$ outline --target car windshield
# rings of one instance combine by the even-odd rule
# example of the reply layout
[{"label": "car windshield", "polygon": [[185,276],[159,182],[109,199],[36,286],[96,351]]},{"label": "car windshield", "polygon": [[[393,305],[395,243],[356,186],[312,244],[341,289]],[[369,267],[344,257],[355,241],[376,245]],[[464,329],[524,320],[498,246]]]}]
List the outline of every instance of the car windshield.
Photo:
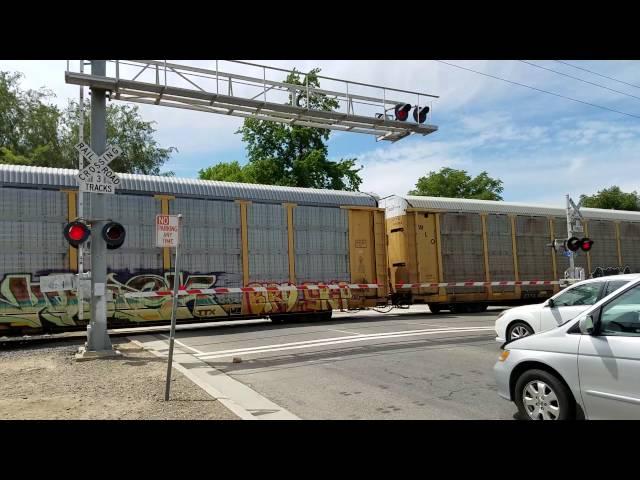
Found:
[{"label": "car windshield", "polygon": [[[626,285],[631,280],[617,280],[613,281],[609,281],[606,288],[601,298],[603,298],[607,296]],[[567,319],[558,325],[559,326],[565,325],[567,323],[574,320],[576,318],[575,316]],[[592,298],[587,300],[592,303],[587,304],[591,305],[596,302],[597,298]],[[579,285],[572,290],[580,289]],[[565,293],[569,295],[572,291],[570,290]],[[573,303],[573,305],[577,305],[580,303]],[[598,284],[598,288],[601,286]]]}]

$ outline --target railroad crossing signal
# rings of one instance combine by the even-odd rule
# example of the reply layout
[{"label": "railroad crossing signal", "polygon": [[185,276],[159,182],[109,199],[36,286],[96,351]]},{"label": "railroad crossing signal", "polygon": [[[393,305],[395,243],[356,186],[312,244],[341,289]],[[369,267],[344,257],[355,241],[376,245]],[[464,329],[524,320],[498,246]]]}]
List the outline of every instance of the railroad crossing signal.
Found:
[{"label": "railroad crossing signal", "polygon": [[64,228],[63,233],[66,239],[72,247],[76,248],[83,243],[89,238],[91,232],[88,226],[84,223],[80,221],[74,221],[67,224]]},{"label": "railroad crossing signal", "polygon": [[83,142],[80,142],[74,146],[88,161],[88,165],[83,170],[78,172],[79,189],[81,192],[102,193],[113,194],[120,181],[118,175],[107,165],[122,154],[122,149],[116,146],[111,146],[105,151],[103,155],[99,156],[87,145]]},{"label": "railroad crossing signal", "polygon": [[430,109],[428,106],[423,106],[425,107],[420,108],[417,106],[415,106],[413,112],[413,116],[414,120],[418,123],[423,123],[426,121],[427,115]]},{"label": "railroad crossing signal", "polygon": [[594,241],[586,237],[582,238],[572,237],[566,240],[556,239],[551,243],[547,244],[547,246],[553,248],[555,252],[560,252],[567,257],[571,257],[573,253],[579,250],[586,252],[590,251],[594,243]]},{"label": "railroad crossing signal", "polygon": [[577,237],[571,237],[565,241],[565,248],[570,251],[573,252],[580,250],[587,252],[591,250],[591,248],[594,242],[590,239],[585,237],[581,239]]},{"label": "railroad crossing signal", "polygon": [[[80,220],[76,220],[67,224],[64,228],[63,233],[66,239],[72,247],[77,248],[87,240],[91,234],[91,230],[87,224]],[[125,240],[126,232],[124,228],[120,223],[111,221],[104,226],[102,230],[102,237],[105,241],[108,249],[116,249],[122,246]]]},{"label": "railroad crossing signal", "polygon": [[113,250],[121,247],[124,242],[126,235],[126,231],[122,224],[113,221],[108,223],[104,226],[102,231],[102,235],[107,245],[107,249]]},{"label": "railroad crossing signal", "polygon": [[396,120],[401,121],[406,121],[408,117],[409,111],[410,111],[412,106],[409,104],[397,104],[394,109],[395,113],[395,116]]}]

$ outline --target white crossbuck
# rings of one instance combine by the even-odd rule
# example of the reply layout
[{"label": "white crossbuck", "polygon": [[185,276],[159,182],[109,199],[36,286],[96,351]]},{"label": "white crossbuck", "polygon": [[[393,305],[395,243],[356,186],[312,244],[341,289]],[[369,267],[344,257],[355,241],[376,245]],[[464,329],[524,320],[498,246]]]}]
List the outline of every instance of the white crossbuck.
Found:
[{"label": "white crossbuck", "polygon": [[117,146],[109,146],[105,152],[99,156],[87,145],[83,142],[80,142],[74,146],[87,160],[90,163],[78,173],[80,191],[86,191],[94,193],[114,193],[116,188],[120,182],[120,177],[107,165],[122,154],[122,149]]}]

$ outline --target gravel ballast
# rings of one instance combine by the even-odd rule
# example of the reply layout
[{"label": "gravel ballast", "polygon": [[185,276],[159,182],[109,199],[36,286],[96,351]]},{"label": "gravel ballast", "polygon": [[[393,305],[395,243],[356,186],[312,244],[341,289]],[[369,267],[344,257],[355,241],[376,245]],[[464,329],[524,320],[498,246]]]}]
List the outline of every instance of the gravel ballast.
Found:
[{"label": "gravel ballast", "polygon": [[121,358],[75,361],[74,356],[82,342],[78,341],[7,350],[0,350],[0,419],[128,419],[152,420],[165,419],[230,420],[238,417],[175,369],[173,369],[170,402],[164,402],[164,396],[167,364],[165,359],[159,358],[126,339],[117,339],[113,344],[122,354]]}]

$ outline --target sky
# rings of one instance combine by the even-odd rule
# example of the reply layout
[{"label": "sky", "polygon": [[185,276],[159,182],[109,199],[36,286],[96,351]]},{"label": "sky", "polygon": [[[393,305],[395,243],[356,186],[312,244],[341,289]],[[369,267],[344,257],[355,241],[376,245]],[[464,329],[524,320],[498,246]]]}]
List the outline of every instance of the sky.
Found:
[{"label": "sky", "polygon": [[[591,194],[616,184],[624,191],[640,190],[640,61],[567,61],[572,64],[636,86],[626,85],[552,60],[536,60],[531,63],[604,86],[617,92],[586,83],[515,60],[485,61],[446,61],[453,64],[636,116],[625,115],[504,82],[432,60],[402,61],[246,60],[268,66],[306,71],[319,66],[324,76],[436,95],[428,122],[438,126],[438,132],[425,136],[413,135],[394,143],[376,141],[375,137],[365,134],[333,132],[328,143],[330,159],[357,158],[363,180],[360,190],[380,195],[405,194],[414,187],[418,178],[443,167],[462,169],[474,176],[483,171],[503,181],[505,201],[562,206],[567,193],[576,199],[582,194]],[[236,131],[242,124],[242,118],[150,105],[139,105],[143,119],[155,122],[156,138],[161,146],[178,148],[163,168],[174,171],[178,177],[196,178],[200,169],[222,162],[247,161],[244,145]],[[49,88],[57,96],[50,101],[64,107],[69,99],[78,99],[78,87],[64,83],[65,61],[0,61],[0,70],[23,72],[22,88]],[[215,68],[215,61],[171,60],[176,63],[206,68]],[[261,69],[241,68],[240,72],[261,77]],[[320,82],[323,88],[336,88],[335,82]],[[72,68],[77,71],[79,61],[71,61]]]}]

